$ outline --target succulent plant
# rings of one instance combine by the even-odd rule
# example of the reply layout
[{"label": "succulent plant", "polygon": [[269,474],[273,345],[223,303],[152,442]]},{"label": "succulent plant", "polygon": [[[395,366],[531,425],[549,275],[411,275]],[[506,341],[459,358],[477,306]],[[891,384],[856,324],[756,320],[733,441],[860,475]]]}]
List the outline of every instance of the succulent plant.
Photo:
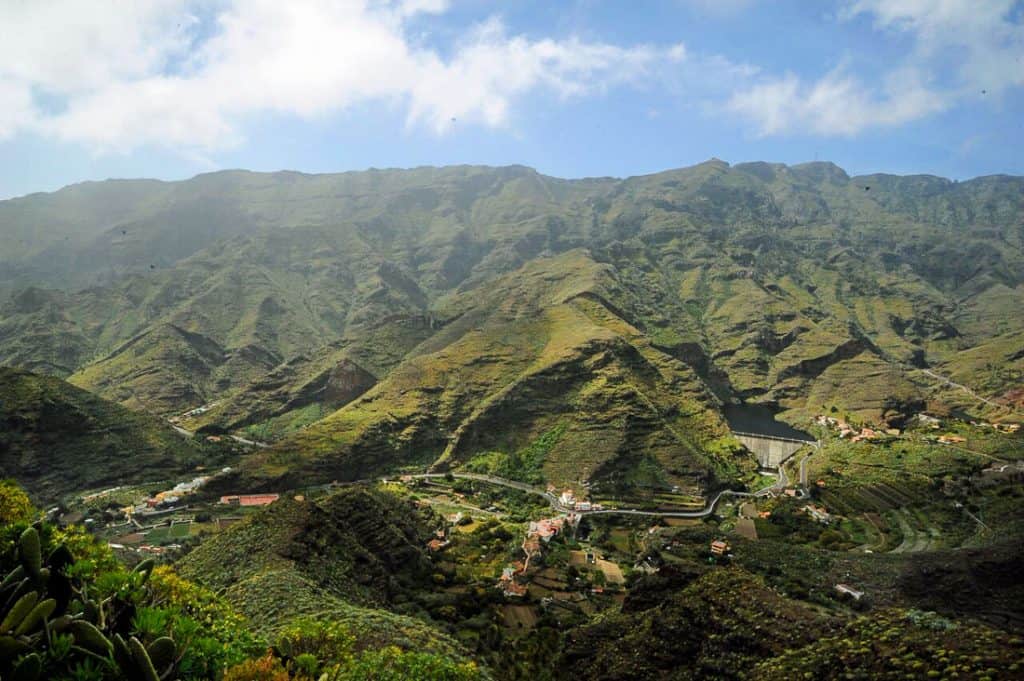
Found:
[{"label": "succulent plant", "polygon": [[[0,584],[0,677],[17,681],[37,681],[53,674],[70,671],[86,660],[91,660],[105,671],[104,677],[151,681],[165,681],[174,677],[179,651],[173,640],[165,636],[157,638],[147,645],[128,631],[123,623],[130,622],[135,610],[131,599],[119,593],[99,601],[90,597],[88,583],[68,577],[67,570],[75,561],[67,547],[59,546],[43,561],[38,529],[30,526],[20,536],[18,542],[18,565],[6,575]],[[148,560],[139,564],[127,577],[127,588],[133,589],[145,586],[154,568],[154,561]],[[63,641],[67,648],[59,655],[49,655],[55,641]]]}]

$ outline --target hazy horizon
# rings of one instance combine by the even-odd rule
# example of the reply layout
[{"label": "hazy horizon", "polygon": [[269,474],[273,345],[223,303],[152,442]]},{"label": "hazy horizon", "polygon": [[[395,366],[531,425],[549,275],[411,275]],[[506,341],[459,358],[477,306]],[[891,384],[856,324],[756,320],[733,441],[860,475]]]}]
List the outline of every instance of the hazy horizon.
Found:
[{"label": "hazy horizon", "polygon": [[71,182],[52,189],[45,189],[12,196],[0,196],[0,201],[23,198],[38,194],[50,194],[82,184],[125,181],[153,181],[170,183],[185,182],[207,175],[235,172],[245,172],[257,174],[268,174],[291,173],[310,176],[383,171],[412,171],[428,168],[471,167],[501,168],[522,167],[533,170],[544,176],[562,180],[576,181],[602,179],[621,180],[655,175],[693,167],[715,161],[722,161],[731,167],[759,163],[792,167],[817,163],[832,164],[852,178],[879,175],[890,175],[900,177],[922,176],[935,177],[955,182],[965,182],[986,177],[1024,177],[1024,173],[991,172],[967,177],[948,177],[937,173],[921,172],[894,173],[868,170],[855,173],[841,164],[830,160],[812,160],[789,163],[761,159],[732,162],[718,157],[713,157],[698,162],[624,175],[601,174],[570,176],[553,174],[526,163],[489,164],[478,163],[425,164],[413,166],[366,167],[334,170],[308,171],[292,168],[260,169],[236,167],[227,167],[175,177],[158,177],[152,176],[89,178]]},{"label": "hazy horizon", "polygon": [[88,179],[152,177],[169,181],[228,167],[266,171],[287,168],[313,173],[388,167],[523,164],[555,177],[634,176],[694,164],[711,157],[778,161],[790,164],[818,159],[833,161],[851,173],[931,174],[960,180],[987,174],[1024,174],[1024,64],[1022,2],[839,0],[827,3],[683,0],[652,0],[638,9],[613,3],[579,2],[554,6],[534,0],[510,6],[492,1],[386,0],[340,4],[311,0],[282,4],[237,0],[212,4],[175,0],[134,5],[115,14],[69,0],[56,13],[45,3],[0,7],[0,24],[15,28],[0,51],[0,90],[7,104],[0,118],[0,198],[47,191]]}]

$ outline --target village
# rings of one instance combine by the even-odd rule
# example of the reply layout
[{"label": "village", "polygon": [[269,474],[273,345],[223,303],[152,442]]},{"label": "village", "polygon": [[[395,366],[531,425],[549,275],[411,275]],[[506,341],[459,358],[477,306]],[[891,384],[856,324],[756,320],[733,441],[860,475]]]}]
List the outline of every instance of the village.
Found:
[{"label": "village", "polygon": [[230,472],[230,466],[214,473],[201,475],[157,489],[158,482],[148,485],[120,486],[85,494],[63,507],[52,508],[49,515],[62,524],[81,523],[97,536],[106,540],[110,548],[124,557],[171,559],[186,549],[189,544],[197,542],[203,534],[218,532],[244,519],[247,513],[272,503],[280,498],[279,494],[226,495],[212,500],[198,493],[213,477]]},{"label": "village", "polygon": [[[833,476],[818,473],[803,481],[802,468],[818,451],[810,447],[787,464],[792,475],[766,469],[747,497],[725,497],[709,515],[694,515],[702,507],[674,490],[652,497],[645,508],[655,511],[684,511],[692,517],[628,517],[615,510],[630,507],[636,500],[594,500],[589,486],[538,488],[512,481],[497,482],[482,475],[410,473],[358,484],[379,485],[409,497],[416,506],[431,509],[440,523],[424,546],[445,576],[445,590],[457,592],[486,588],[493,594],[507,628],[528,630],[544,617],[571,623],[622,603],[636,580],[678,562],[699,561],[709,565],[728,564],[762,540],[783,540],[787,543],[860,553],[912,550],[920,539],[906,523],[912,518],[902,509],[874,512],[843,510],[843,493]],[[126,559],[174,560],[209,534],[220,532],[285,496],[285,492],[208,495],[204,489],[211,480],[232,470],[226,467],[210,472],[200,470],[186,480],[104,489],[84,495],[58,513],[61,522],[82,522]],[[838,417],[822,415],[815,420],[836,441],[879,448],[905,440],[958,448],[969,442],[955,423],[945,428],[939,418],[919,415],[905,430],[856,428]],[[1024,479],[1024,462],[992,461],[971,476],[971,484],[982,489]],[[871,599],[871,589],[853,576],[840,577],[828,586],[831,600],[860,604]],[[287,493],[297,499],[315,498],[339,488],[342,482]],[[970,524],[984,524],[963,504],[954,508]],[[991,432],[1013,433],[1012,425],[989,424]],[[951,502],[958,499],[959,488],[944,490]],[[972,424],[975,433],[986,425]]]},{"label": "village", "polygon": [[[756,537],[743,532],[736,522],[770,519],[773,512],[762,508],[795,503],[808,522],[823,528],[837,525],[842,520],[819,504],[779,490],[777,496],[735,504],[722,504],[720,518],[662,518],[652,525],[643,525],[643,521],[590,515],[575,509],[595,510],[595,503],[577,498],[574,490],[562,490],[555,499],[554,514],[535,508],[536,519],[514,521],[494,504],[490,491],[456,491],[450,482],[407,479],[403,484],[415,490],[419,502],[443,512],[444,523],[426,545],[442,565],[450,563],[467,583],[488,582],[503,598],[507,625],[515,627],[532,626],[542,614],[563,620],[592,615],[623,601],[633,581],[645,575],[656,574],[667,563],[696,558],[709,564],[729,564],[734,554],[729,534],[756,541]],[[835,584],[835,598],[860,598],[865,594],[849,584]],[[506,527],[510,531],[499,549],[483,540],[499,536]],[[679,539],[680,530],[707,537],[702,543]]]},{"label": "village", "polygon": [[[890,437],[899,437],[905,433],[898,428],[872,428],[864,426],[860,427],[852,425],[840,418],[826,415],[820,415],[815,418],[814,422],[835,432],[840,439],[847,439],[852,442],[875,441]],[[1021,423],[997,423],[970,421],[969,425],[976,428],[986,429],[1005,434],[1014,434],[1021,430]],[[935,431],[942,429],[943,419],[922,412],[913,417],[912,424],[928,430]],[[963,444],[967,439],[962,435],[950,432],[940,434],[928,436],[927,439],[943,444]]]}]

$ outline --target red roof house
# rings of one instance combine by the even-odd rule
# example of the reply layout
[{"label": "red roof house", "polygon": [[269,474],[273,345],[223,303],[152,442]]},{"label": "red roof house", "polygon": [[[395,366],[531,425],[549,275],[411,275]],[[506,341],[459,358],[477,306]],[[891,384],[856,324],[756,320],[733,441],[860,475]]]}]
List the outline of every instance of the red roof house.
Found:
[{"label": "red roof house", "polygon": [[223,504],[247,507],[268,505],[279,499],[280,494],[255,494],[251,495],[234,495],[222,496],[219,503]]}]

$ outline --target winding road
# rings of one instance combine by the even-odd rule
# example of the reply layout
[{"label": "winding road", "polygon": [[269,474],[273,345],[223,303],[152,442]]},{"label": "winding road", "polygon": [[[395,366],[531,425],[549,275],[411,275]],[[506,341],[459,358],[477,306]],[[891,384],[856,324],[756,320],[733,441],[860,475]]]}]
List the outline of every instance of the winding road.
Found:
[{"label": "winding road", "polygon": [[813,454],[821,451],[821,440],[815,440],[814,445],[815,451],[807,454],[800,460],[799,475],[799,480],[800,486],[806,490],[807,486],[807,465],[808,461]]},{"label": "winding road", "polygon": [[[245,439],[236,435],[228,435],[229,438],[241,444],[263,448],[269,447],[270,446],[266,443]],[[173,423],[168,424],[179,434],[187,438],[193,438],[196,433],[183,428]]]},{"label": "winding road", "polygon": [[606,509],[587,511],[580,511],[561,505],[553,494],[529,484],[488,475],[468,473],[452,473],[448,474],[434,473],[416,474],[409,476],[414,479],[443,479],[449,475],[454,478],[478,481],[523,491],[543,498],[556,510],[562,512],[573,512],[579,515],[624,515],[650,517],[702,518],[711,515],[722,496],[747,497],[765,496],[773,489],[785,486],[788,480],[780,467],[780,479],[776,483],[755,493],[726,490],[718,492],[701,510],[668,512],[658,511],[647,511],[632,509]]},{"label": "winding road", "polygon": [[1007,406],[983,397],[973,390],[965,385],[960,384],[939,374],[937,374],[930,369],[922,369],[921,373],[940,381],[952,388],[959,388],[976,399],[984,402],[990,407],[1006,408]]}]

